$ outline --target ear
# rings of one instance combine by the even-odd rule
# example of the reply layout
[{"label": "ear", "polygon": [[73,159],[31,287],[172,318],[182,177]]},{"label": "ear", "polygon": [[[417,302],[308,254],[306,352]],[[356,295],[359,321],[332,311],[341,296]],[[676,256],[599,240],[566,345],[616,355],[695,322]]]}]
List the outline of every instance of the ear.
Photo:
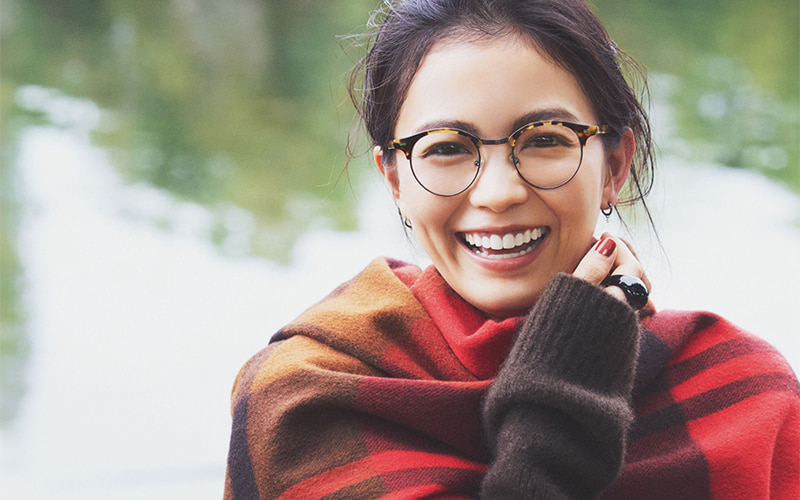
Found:
[{"label": "ear", "polygon": [[632,163],[635,153],[636,147],[634,135],[630,128],[626,128],[621,137],[616,147],[607,151],[606,156],[606,161],[607,167],[605,184],[603,190],[602,208],[607,208],[607,202],[616,205],[621,191],[630,173]]},{"label": "ear", "polygon": [[396,203],[399,203],[400,194],[399,181],[396,166],[392,164],[385,164],[383,158],[384,153],[382,148],[376,145],[373,149],[373,154],[374,160],[378,168],[387,181],[392,191],[392,193]]}]

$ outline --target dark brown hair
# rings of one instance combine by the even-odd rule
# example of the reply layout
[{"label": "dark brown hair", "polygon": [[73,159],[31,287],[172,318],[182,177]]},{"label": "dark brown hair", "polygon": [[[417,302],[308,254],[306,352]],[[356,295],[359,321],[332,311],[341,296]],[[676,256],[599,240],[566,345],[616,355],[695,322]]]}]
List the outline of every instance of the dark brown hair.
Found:
[{"label": "dark brown hair", "polygon": [[[623,74],[622,67],[626,66],[631,77],[641,77],[642,95],[646,95],[645,78],[636,63],[618,49],[600,22],[583,0],[386,0],[382,8],[374,13],[370,23],[373,28],[368,52],[351,73],[351,97],[364,123],[374,145],[386,149],[393,138],[398,115],[412,80],[423,58],[434,44],[445,39],[461,38],[467,41],[513,36],[529,41],[546,57],[573,75],[593,106],[599,122],[610,126],[612,133],[602,137],[608,145],[616,144],[625,128],[631,128],[636,139],[637,151],[631,166],[631,185],[623,205],[641,201],[650,219],[644,199],[652,186],[654,163],[650,125],[645,109]],[[385,161],[391,162],[392,155],[384,155]]]}]

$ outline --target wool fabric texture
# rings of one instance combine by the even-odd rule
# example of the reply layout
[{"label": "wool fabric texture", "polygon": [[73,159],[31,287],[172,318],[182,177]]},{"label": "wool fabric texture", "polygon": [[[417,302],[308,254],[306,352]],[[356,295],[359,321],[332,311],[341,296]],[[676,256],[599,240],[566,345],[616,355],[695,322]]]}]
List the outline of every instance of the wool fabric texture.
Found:
[{"label": "wool fabric texture", "polygon": [[425,270],[393,260],[379,259],[274,335],[268,346],[248,361],[236,378],[232,398],[233,422],[225,486],[225,499],[517,498],[722,499],[800,499],[800,385],[786,361],[768,344],[709,312],[654,311],[651,303],[638,314],[597,287],[562,273],[553,279],[527,317],[493,321],[459,297],[432,267]]}]

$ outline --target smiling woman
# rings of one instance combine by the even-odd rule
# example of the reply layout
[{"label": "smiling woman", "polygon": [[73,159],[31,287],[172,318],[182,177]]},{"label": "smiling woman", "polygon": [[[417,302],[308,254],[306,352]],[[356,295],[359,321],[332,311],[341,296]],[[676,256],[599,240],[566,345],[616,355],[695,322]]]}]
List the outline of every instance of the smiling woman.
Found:
[{"label": "smiling woman", "polygon": [[[381,146],[375,148],[376,161],[385,173],[401,213],[408,219],[418,240],[442,276],[460,296],[490,316],[500,318],[518,315],[529,309],[556,272],[572,272],[591,246],[599,210],[608,204],[616,204],[632,160],[633,140],[629,128],[617,133],[617,144],[607,149],[598,138],[583,145],[577,133],[565,126],[545,125],[528,129],[556,129],[530,139],[561,141],[557,148],[549,142],[512,148],[507,144],[485,145],[483,155],[475,154],[473,182],[466,193],[446,198],[432,195],[420,179],[421,169],[435,162],[426,151],[412,155],[419,161],[384,156]],[[569,72],[546,59],[528,43],[511,34],[488,41],[439,42],[430,49],[417,71],[399,113],[395,135],[402,137],[430,129],[432,124],[445,124],[456,129],[472,130],[481,137],[501,137],[511,133],[533,117],[548,120],[565,119],[599,126],[595,111],[576,79]],[[538,236],[527,243],[526,251],[509,252],[501,247],[504,237],[529,232]],[[529,180],[555,176],[557,181],[549,184],[558,189],[533,189]],[[489,248],[482,244],[480,250],[466,241],[465,234],[490,242]],[[554,161],[537,162],[543,154],[556,157]],[[528,180],[522,172],[536,173]],[[449,171],[440,174],[453,177]]]},{"label": "smiling woman", "polygon": [[611,215],[616,204],[643,202],[653,170],[648,119],[621,72],[622,55],[582,0],[411,0],[388,3],[363,66],[366,90],[356,101],[372,140],[374,161],[386,179],[402,218],[433,263],[425,270],[392,259],[379,259],[284,328],[239,372],[233,394],[233,424],[226,482],[226,498],[598,498],[790,498],[800,490],[800,388],[785,359],[767,344],[710,313],[658,312],[647,298],[651,284],[631,247],[612,234],[594,235],[599,214]]}]

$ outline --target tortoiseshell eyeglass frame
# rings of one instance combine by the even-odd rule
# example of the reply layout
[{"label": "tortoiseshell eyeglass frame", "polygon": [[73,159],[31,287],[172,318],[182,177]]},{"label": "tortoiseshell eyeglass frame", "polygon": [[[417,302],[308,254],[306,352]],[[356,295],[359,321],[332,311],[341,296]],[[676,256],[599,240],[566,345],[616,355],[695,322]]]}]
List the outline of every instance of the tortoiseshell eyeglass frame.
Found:
[{"label": "tortoiseshell eyeglass frame", "polygon": [[[470,188],[478,176],[481,164],[480,148],[484,145],[498,145],[508,143],[512,149],[511,157],[518,174],[526,183],[538,189],[549,190],[558,188],[566,184],[575,177],[582,163],[583,148],[590,137],[597,135],[609,134],[610,128],[606,125],[588,125],[560,120],[547,120],[534,122],[524,125],[505,138],[497,139],[483,139],[469,132],[455,128],[439,128],[422,131],[407,137],[393,140],[388,150],[398,150],[403,152],[410,163],[413,146],[422,138],[431,134],[445,132],[455,133],[469,138],[474,144],[478,152],[475,174],[473,178],[465,188],[453,194],[443,194],[432,191],[419,181],[412,167],[412,173],[419,184],[427,191],[437,196],[448,197],[459,195]],[[579,139],[581,147],[581,157],[576,169],[568,179],[554,186],[541,186],[528,181],[517,168],[518,160],[514,155],[514,146],[517,139],[525,132],[533,128],[548,125],[555,125],[567,127],[575,132]]]}]

